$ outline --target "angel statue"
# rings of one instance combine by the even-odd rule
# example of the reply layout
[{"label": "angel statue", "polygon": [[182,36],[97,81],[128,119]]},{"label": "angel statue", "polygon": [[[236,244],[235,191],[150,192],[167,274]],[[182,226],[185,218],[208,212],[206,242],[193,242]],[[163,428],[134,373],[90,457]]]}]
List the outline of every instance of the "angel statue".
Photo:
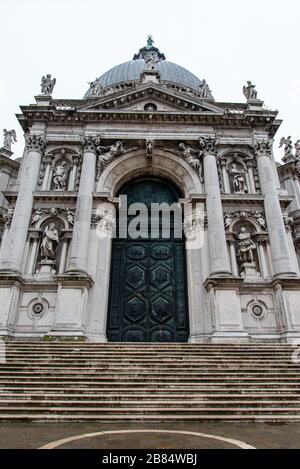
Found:
[{"label": "angel statue", "polygon": [[17,138],[15,130],[11,130],[9,131],[5,129],[3,130],[4,136],[4,142],[3,147],[10,151],[11,151],[12,144],[16,143],[17,142]]},{"label": "angel statue", "polygon": [[284,148],[285,153],[284,156],[285,158],[292,157],[293,157],[293,145],[291,136],[286,137],[288,138],[283,137],[280,142],[279,148],[285,147]]},{"label": "angel statue", "polygon": [[56,78],[51,79],[51,74],[47,74],[47,75],[42,77],[41,88],[41,93],[44,95],[51,95],[54,89],[56,82]]},{"label": "angel statue", "polygon": [[203,157],[203,151],[201,150],[195,150],[192,148],[188,146],[183,143],[179,143],[179,148],[183,157],[188,164],[196,171],[202,184],[204,182],[203,173],[203,166],[201,160],[202,155]]},{"label": "angel statue", "polygon": [[205,79],[204,78],[201,82],[200,86],[199,84],[200,93],[200,97],[204,99],[208,99],[213,97],[212,96],[211,91]]},{"label": "angel statue", "polygon": [[252,99],[257,99],[257,95],[258,93],[256,89],[255,90],[255,86],[251,81],[247,81],[247,86],[246,84],[243,88],[244,97],[245,96],[247,100],[248,101]]},{"label": "angel statue", "polygon": [[123,145],[121,141],[116,141],[113,145],[109,146],[98,146],[97,149],[98,154],[97,169],[97,179],[98,181],[100,177],[105,168],[115,157],[119,156],[125,152]]},{"label": "angel statue", "polygon": [[58,232],[56,228],[55,223],[51,223],[50,225],[46,227],[43,233],[43,237],[41,245],[41,250],[42,260],[54,260],[56,255],[56,251],[59,243],[59,237]]}]

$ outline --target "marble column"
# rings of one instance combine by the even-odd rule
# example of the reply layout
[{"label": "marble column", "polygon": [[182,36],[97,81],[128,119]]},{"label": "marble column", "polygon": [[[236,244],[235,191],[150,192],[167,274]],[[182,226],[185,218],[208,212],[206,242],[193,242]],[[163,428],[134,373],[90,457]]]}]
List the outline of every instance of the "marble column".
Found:
[{"label": "marble column", "polygon": [[2,271],[10,271],[20,274],[22,262],[33,205],[33,193],[36,189],[37,185],[42,155],[45,145],[45,141],[44,136],[25,134],[26,146],[26,151],[23,163],[22,176],[17,200],[9,232],[7,236],[6,242],[0,269]]},{"label": "marble column", "polygon": [[88,137],[83,139],[84,152],[83,157],[82,170],[77,203],[73,235],[71,246],[70,256],[67,268],[67,273],[80,273],[87,274],[87,263],[89,240],[90,233],[93,201],[93,194],[95,186],[96,170],[96,147],[95,138]]},{"label": "marble column", "polygon": [[208,224],[208,231],[209,247],[211,267],[211,275],[231,275],[231,270],[227,248],[224,224],[224,219],[221,196],[219,179],[216,158],[216,151],[217,141],[211,137],[206,139],[201,139],[202,143],[205,142],[204,153],[204,166],[205,186],[207,197],[206,201]]},{"label": "marble column", "polygon": [[296,275],[292,260],[285,226],[277,190],[271,158],[272,158],[272,145],[270,141],[265,140],[256,143],[255,147],[258,165],[258,170],[261,188],[264,198],[265,210],[269,234],[275,276]]}]

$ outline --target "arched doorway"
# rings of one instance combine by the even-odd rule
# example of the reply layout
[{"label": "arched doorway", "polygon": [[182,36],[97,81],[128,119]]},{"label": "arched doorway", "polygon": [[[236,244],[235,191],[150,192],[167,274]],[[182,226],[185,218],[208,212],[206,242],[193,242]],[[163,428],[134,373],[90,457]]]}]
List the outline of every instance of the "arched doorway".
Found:
[{"label": "arched doorway", "polygon": [[[124,196],[128,196],[125,210],[120,210],[118,220],[118,236],[114,239],[112,256],[109,305],[107,328],[107,337],[110,342],[187,342],[189,337],[189,328],[186,273],[185,244],[182,234],[182,218],[178,221],[178,214],[170,213],[169,234],[165,230],[166,226],[160,210],[158,218],[150,210],[154,204],[164,204],[166,212],[168,206],[176,206],[181,195],[178,190],[165,180],[154,178],[146,178],[132,181],[121,189],[119,193],[123,205]],[[140,202],[147,207],[147,212],[136,209]],[[140,235],[132,233],[132,225],[140,230]],[[124,224],[127,229],[127,237],[124,236]],[[139,214],[139,223],[135,220]],[[128,216],[124,218],[125,211]],[[179,237],[179,224],[181,233]]]}]

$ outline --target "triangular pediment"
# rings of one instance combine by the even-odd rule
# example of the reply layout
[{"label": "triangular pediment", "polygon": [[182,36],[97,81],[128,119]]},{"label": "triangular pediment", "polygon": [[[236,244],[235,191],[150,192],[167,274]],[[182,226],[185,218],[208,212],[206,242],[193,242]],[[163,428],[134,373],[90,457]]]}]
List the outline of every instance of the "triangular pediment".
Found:
[{"label": "triangular pediment", "polygon": [[124,112],[163,112],[186,113],[192,113],[196,112],[208,114],[224,114],[224,109],[218,107],[214,102],[210,102],[196,98],[187,94],[170,91],[169,89],[161,85],[151,84],[141,86],[137,87],[133,90],[120,92],[101,97],[91,98],[81,106],[77,108],[79,112],[101,112],[105,111]]}]

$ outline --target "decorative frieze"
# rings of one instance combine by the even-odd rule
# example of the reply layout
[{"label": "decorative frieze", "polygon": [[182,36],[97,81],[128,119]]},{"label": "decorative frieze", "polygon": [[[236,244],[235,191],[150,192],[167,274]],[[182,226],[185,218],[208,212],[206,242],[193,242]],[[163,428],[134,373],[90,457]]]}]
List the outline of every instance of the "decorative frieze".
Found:
[{"label": "decorative frieze", "polygon": [[257,158],[265,156],[270,157],[271,157],[272,153],[273,142],[270,140],[263,140],[255,142],[255,143],[254,147]]},{"label": "decorative frieze", "polygon": [[62,216],[68,222],[69,226],[73,226],[74,225],[75,215],[75,209],[71,209],[51,208],[37,208],[33,210],[30,223],[30,227],[32,228],[37,226],[42,219],[43,218],[49,217],[53,217],[54,218],[58,216]]},{"label": "decorative frieze", "polygon": [[268,230],[264,211],[260,210],[248,209],[243,210],[227,210],[224,215],[224,222],[226,232],[231,228],[233,221],[238,220],[236,219],[243,220],[251,220],[256,221],[260,228],[262,232],[267,232]]}]

